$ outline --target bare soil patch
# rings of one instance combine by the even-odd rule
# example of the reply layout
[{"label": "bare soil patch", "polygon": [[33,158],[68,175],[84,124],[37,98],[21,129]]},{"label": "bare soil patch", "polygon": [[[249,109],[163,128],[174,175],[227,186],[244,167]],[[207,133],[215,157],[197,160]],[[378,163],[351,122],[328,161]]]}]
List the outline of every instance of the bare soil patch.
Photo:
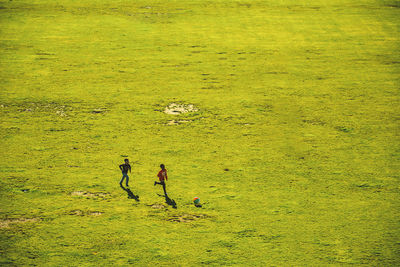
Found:
[{"label": "bare soil patch", "polygon": [[190,222],[201,219],[209,217],[207,215],[203,214],[192,214],[184,213],[182,214],[177,215],[173,215],[169,216],[166,220],[168,221],[175,222]]},{"label": "bare soil patch", "polygon": [[169,125],[177,125],[190,122],[191,121],[185,120],[172,120],[167,123]]},{"label": "bare soil patch", "polygon": [[14,219],[1,219],[0,222],[0,228],[10,228],[10,226],[18,224],[31,223],[37,222],[41,219],[35,218],[16,218]]},{"label": "bare soil patch", "polygon": [[75,191],[70,194],[73,196],[75,196],[84,197],[88,199],[105,199],[109,197],[110,196],[109,193],[98,192],[94,192],[80,191]]},{"label": "bare soil patch", "polygon": [[195,112],[199,110],[193,105],[191,104],[185,104],[171,103],[164,109],[164,113],[172,115],[177,115],[190,112]]},{"label": "bare soil patch", "polygon": [[68,215],[81,216],[100,216],[104,213],[103,212],[97,211],[85,211],[77,209],[75,210],[70,210],[72,211],[68,212]]},{"label": "bare soil patch", "polygon": [[167,207],[165,205],[161,204],[153,204],[148,206],[152,207],[150,208],[157,209],[164,209]]}]

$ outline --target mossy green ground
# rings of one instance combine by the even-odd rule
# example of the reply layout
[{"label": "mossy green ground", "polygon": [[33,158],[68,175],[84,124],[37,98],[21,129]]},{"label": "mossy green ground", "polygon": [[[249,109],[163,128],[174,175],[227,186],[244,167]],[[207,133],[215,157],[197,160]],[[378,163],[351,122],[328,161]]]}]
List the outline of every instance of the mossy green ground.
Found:
[{"label": "mossy green ground", "polygon": [[[0,2],[0,77],[1,81],[0,98],[1,133],[0,192],[0,265],[99,266],[159,266],[232,265],[255,266],[314,266],[364,264],[379,266],[400,265],[398,128],[399,102],[399,1],[350,0],[210,1],[179,1],[21,0],[5,1]],[[175,210],[160,196],[162,188],[152,186],[160,163],[164,163],[169,171],[168,192],[177,205]],[[117,185],[121,176],[118,167],[127,156],[132,162],[131,191],[141,197],[138,203]],[[171,116],[162,112],[170,103],[193,104],[199,111]],[[202,199],[203,208],[195,208],[191,201],[196,195]]]}]

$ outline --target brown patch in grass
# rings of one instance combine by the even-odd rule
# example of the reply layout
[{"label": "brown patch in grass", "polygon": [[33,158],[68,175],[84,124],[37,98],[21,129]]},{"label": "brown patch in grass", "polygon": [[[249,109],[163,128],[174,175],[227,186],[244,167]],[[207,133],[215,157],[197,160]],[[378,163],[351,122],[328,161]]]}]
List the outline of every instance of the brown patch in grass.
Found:
[{"label": "brown patch in grass", "polygon": [[109,195],[108,193],[97,192],[91,193],[93,192],[81,191],[75,191],[70,194],[73,196],[77,196],[84,197],[88,199],[104,199],[110,196]]},{"label": "brown patch in grass", "polygon": [[38,222],[41,219],[35,218],[17,218],[15,219],[0,219],[0,229],[3,228],[10,228],[10,226],[19,224],[30,223]]},{"label": "brown patch in grass", "polygon": [[95,211],[85,211],[77,209],[75,210],[70,210],[72,211],[68,212],[68,215],[81,216],[100,216],[104,213],[103,212]]},{"label": "brown patch in grass", "polygon": [[165,209],[168,207],[164,205],[159,203],[155,203],[153,204],[146,204],[146,206],[148,206],[154,209],[163,210],[161,209]]},{"label": "brown patch in grass", "polygon": [[191,222],[200,219],[207,218],[208,216],[204,214],[192,214],[185,213],[177,215],[172,215],[167,218],[167,221],[176,222]]},{"label": "brown patch in grass", "polygon": [[171,103],[164,109],[164,113],[172,115],[177,115],[190,112],[195,112],[199,110],[191,104],[183,104]]},{"label": "brown patch in grass", "polygon": [[188,120],[178,120],[180,121],[174,120],[169,121],[167,124],[170,125],[176,125],[189,122]]},{"label": "brown patch in grass", "polygon": [[153,204],[149,206],[154,209],[164,209],[167,207],[161,204]]}]

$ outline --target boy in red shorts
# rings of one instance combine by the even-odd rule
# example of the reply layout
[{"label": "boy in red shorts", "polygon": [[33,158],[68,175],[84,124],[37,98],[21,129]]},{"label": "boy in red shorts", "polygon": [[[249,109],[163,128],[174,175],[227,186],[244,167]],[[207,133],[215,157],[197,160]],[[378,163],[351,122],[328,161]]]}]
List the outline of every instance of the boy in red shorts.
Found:
[{"label": "boy in red shorts", "polygon": [[161,170],[159,171],[157,175],[159,179],[160,182],[155,181],[154,183],[154,187],[157,184],[159,184],[163,186],[164,194],[167,196],[165,181],[166,180],[168,180],[167,174],[167,170],[165,169],[165,165],[163,164],[160,165]]}]

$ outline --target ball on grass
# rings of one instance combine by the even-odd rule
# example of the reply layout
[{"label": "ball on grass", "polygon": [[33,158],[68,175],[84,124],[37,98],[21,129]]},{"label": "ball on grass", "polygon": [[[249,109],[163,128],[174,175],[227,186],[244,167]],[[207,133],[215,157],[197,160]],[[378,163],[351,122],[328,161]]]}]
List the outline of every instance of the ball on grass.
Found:
[{"label": "ball on grass", "polygon": [[193,201],[195,205],[198,205],[200,202],[200,198],[198,197],[194,197]]}]

